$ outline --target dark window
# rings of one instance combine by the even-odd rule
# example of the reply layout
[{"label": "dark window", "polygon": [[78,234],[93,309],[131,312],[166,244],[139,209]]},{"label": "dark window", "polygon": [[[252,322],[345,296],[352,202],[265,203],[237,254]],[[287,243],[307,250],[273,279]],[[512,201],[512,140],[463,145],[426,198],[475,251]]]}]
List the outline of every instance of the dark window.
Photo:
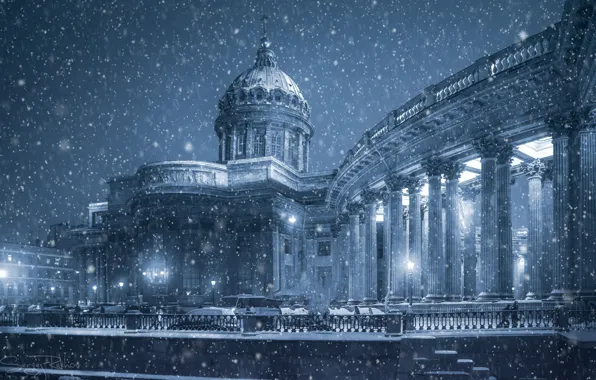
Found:
[{"label": "dark window", "polygon": [[317,251],[318,256],[327,256],[331,255],[331,250],[330,241],[323,241],[318,243],[318,253]]},{"label": "dark window", "polygon": [[265,136],[263,133],[255,132],[253,146],[253,156],[257,157],[261,157],[265,156]]},{"label": "dark window", "polygon": [[272,146],[272,155],[275,157],[279,159],[283,159],[283,138],[282,133],[278,132],[272,134],[271,142]]},{"label": "dark window", "polygon": [[283,246],[282,250],[284,254],[291,254],[291,243],[290,239],[284,238],[283,241]]}]

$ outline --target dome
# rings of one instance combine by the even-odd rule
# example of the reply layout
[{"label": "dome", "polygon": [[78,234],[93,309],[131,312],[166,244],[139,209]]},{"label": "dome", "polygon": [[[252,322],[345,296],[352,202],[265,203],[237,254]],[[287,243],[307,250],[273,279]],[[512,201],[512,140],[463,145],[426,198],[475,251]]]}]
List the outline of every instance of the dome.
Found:
[{"label": "dome", "polygon": [[257,53],[255,64],[236,78],[228,88],[225,94],[220,101],[219,108],[222,113],[234,107],[249,104],[271,104],[285,106],[294,109],[308,118],[310,113],[310,109],[299,88],[295,82],[284,72],[278,68],[276,56],[269,48],[270,44],[266,37],[261,38],[261,45]]}]

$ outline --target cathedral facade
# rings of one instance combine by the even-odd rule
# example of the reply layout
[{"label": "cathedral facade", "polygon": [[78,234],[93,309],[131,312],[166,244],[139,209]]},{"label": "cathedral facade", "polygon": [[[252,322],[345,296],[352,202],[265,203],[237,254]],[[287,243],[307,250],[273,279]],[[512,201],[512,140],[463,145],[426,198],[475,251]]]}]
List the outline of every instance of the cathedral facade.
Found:
[{"label": "cathedral facade", "polygon": [[219,162],[167,161],[143,165],[132,175],[110,179],[108,201],[90,205],[88,227],[69,230],[73,255],[78,258],[80,299],[115,300],[123,295],[136,299],[200,297],[204,298],[241,293],[268,295],[302,295],[317,303],[338,300],[357,302],[398,301],[410,297],[434,302],[468,299],[491,300],[521,298],[558,300],[596,295],[596,165],[596,11],[592,0],[567,0],[561,22],[489,56],[483,57],[467,68],[426,89],[366,131],[335,171],[309,172],[310,143],[315,130],[310,122],[311,109],[295,82],[281,70],[265,35],[262,39],[254,65],[234,80],[220,100],[215,130],[219,140]]}]

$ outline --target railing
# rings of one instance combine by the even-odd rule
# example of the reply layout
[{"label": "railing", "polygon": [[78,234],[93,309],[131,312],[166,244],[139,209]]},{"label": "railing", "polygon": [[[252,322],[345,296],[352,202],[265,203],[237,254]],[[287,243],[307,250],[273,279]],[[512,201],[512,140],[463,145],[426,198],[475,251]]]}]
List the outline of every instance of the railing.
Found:
[{"label": "railing", "polygon": [[3,313],[1,314],[0,315],[0,326],[20,326],[24,325],[24,314],[22,313]]},{"label": "railing", "polygon": [[437,330],[470,330],[505,329],[556,329],[555,310],[518,310],[516,311],[492,311],[470,312],[440,313],[418,313],[412,314],[406,323],[406,330],[422,331]]},{"label": "railing", "polygon": [[175,330],[198,331],[212,331],[216,332],[235,331],[240,331],[240,318],[237,316],[211,315],[200,316],[194,315],[135,315],[130,317],[137,319],[137,323],[136,328],[143,330]]},{"label": "railing", "polygon": [[449,77],[437,84],[429,87],[397,109],[391,112],[380,122],[372,128],[365,132],[352,149],[354,155],[346,157],[342,163],[341,168],[346,165],[367,146],[369,142],[373,142],[430,106],[442,101],[479,82],[528,61],[554,51],[556,44],[557,33],[559,24],[558,24],[528,38],[510,46],[492,55],[479,59],[473,64]]},{"label": "railing", "polygon": [[283,316],[268,317],[263,320],[265,328],[269,328],[273,331],[286,332],[387,332],[387,315],[374,315],[370,316],[362,315],[337,316],[329,315],[289,315]]},{"label": "railing", "polygon": [[596,310],[586,310],[559,308],[544,308],[529,310],[471,311],[423,312],[417,311],[400,314],[368,315],[283,315],[271,316],[249,315],[204,315],[118,314],[21,313],[8,313],[0,314],[0,326],[49,327],[103,329],[121,329],[155,331],[198,331],[221,332],[284,332],[288,333],[307,332],[325,332],[346,333],[350,332],[369,333],[390,333],[455,330],[538,329],[568,331],[596,331]]},{"label": "railing", "polygon": [[566,330],[573,331],[596,331],[596,310],[569,310],[567,315],[568,325]]}]

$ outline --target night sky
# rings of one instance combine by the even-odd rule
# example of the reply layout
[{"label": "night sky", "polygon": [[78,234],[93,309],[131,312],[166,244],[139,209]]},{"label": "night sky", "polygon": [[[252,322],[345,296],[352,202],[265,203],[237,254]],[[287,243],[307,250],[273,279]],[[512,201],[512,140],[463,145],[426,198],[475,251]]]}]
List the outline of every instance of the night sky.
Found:
[{"label": "night sky", "polygon": [[311,147],[312,171],[334,169],[365,130],[425,88],[466,67],[485,54],[491,54],[560,20],[564,0],[493,0],[293,1],[188,0],[134,1],[0,0],[0,241],[23,242],[45,236],[49,225],[60,222],[83,223],[88,203],[105,200],[105,180],[114,175],[131,174],[143,163],[168,159],[217,160],[217,139],[213,129],[217,101],[234,78],[253,64],[260,34],[260,18],[263,13],[269,14],[268,33],[280,67],[296,81],[311,106],[315,136]]}]

